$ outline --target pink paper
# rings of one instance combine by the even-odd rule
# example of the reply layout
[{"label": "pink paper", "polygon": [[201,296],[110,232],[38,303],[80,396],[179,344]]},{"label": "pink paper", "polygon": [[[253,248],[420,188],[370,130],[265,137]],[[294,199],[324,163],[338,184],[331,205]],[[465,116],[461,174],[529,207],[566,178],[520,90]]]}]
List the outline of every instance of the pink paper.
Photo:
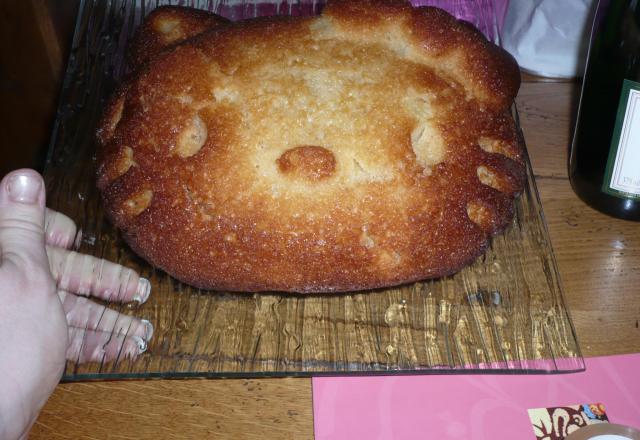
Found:
[{"label": "pink paper", "polygon": [[610,422],[640,428],[640,354],[586,358],[586,372],[569,374],[544,375],[443,375],[313,378],[314,427],[316,440],[391,439],[528,439],[535,438],[528,415],[528,409],[598,402],[604,404]]}]

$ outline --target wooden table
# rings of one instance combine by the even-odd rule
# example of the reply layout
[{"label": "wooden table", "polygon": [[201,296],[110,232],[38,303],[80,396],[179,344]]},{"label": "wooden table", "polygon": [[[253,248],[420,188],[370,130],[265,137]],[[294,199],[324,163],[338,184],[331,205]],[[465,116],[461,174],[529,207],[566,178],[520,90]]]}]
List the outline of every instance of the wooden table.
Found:
[{"label": "wooden table", "polygon": [[[567,302],[584,356],[640,352],[640,223],[611,219],[591,209],[578,199],[572,191],[567,176],[567,156],[579,91],[578,85],[570,82],[541,82],[528,79],[523,84],[517,100],[523,129],[564,287]],[[313,439],[311,379],[287,378],[283,379],[153,380],[61,384],[45,407],[32,432],[32,439],[85,438],[141,439],[145,438],[288,439]]]}]

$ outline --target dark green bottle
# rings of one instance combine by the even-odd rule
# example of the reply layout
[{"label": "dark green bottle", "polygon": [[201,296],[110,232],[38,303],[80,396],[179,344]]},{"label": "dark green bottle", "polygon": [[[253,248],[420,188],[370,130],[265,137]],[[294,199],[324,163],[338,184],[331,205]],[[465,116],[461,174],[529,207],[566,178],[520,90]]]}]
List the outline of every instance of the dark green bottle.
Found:
[{"label": "dark green bottle", "polygon": [[571,183],[576,194],[593,208],[615,217],[631,220],[640,220],[640,0],[600,0],[597,6],[576,126],[570,155],[569,172]]}]

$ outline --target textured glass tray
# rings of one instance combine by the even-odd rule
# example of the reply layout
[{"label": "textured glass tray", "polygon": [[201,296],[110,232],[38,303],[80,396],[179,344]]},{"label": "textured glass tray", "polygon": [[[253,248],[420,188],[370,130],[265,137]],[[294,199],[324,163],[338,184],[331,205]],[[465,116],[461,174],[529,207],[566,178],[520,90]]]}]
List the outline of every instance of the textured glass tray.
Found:
[{"label": "textured glass tray", "polygon": [[[495,238],[486,254],[455,276],[393,288],[347,294],[316,295],[242,294],[202,291],[183,285],[145,263],[131,252],[112,225],[106,221],[95,185],[94,132],[104,101],[123,73],[123,57],[127,41],[144,15],[162,2],[82,2],[45,173],[50,206],[71,216],[84,231],[80,250],[133,268],[152,281],[152,298],[142,306],[110,304],[115,309],[151,320],[156,329],[148,351],[135,360],[123,359],[108,363],[67,364],[64,380],[141,377],[301,375],[368,373],[524,372],[533,373],[580,371],[584,366],[562,295],[558,273],[530,167],[526,189],[516,203],[516,217],[507,232]],[[263,4],[187,2],[237,19],[258,14],[309,14],[319,12],[321,3]],[[495,20],[487,22],[486,0],[448,3],[476,7],[477,25],[490,35],[497,36]]]}]

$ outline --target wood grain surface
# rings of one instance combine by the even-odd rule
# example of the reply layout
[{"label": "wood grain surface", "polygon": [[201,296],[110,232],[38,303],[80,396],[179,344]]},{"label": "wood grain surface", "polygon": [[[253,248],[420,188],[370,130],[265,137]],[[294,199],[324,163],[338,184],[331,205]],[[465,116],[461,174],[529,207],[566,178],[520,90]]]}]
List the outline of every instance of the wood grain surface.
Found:
[{"label": "wood grain surface", "polygon": [[22,0],[22,1],[0,1],[0,103],[0,133],[2,133],[0,171],[2,176],[11,170],[23,167],[35,168],[42,172],[62,78],[71,42],[79,0]]},{"label": "wood grain surface", "polygon": [[[520,117],[569,307],[584,356],[640,352],[640,224],[611,218],[593,211],[574,195],[567,178],[567,160],[573,116],[579,91],[576,84],[568,82],[542,82],[528,81],[523,84],[518,100]],[[31,434],[32,439],[92,438],[133,439],[181,438],[254,439],[260,438],[301,439],[313,438],[311,379],[281,379],[243,380],[234,379],[123,381],[61,384],[44,409]]]},{"label": "wood grain surface", "polygon": [[574,83],[525,82],[517,100],[524,133],[560,273],[569,310],[575,326],[580,346],[584,356],[594,356],[635,352],[640,352],[640,223],[611,218],[590,208],[573,193],[567,175],[568,155],[572,129],[579,98],[579,86]]}]

